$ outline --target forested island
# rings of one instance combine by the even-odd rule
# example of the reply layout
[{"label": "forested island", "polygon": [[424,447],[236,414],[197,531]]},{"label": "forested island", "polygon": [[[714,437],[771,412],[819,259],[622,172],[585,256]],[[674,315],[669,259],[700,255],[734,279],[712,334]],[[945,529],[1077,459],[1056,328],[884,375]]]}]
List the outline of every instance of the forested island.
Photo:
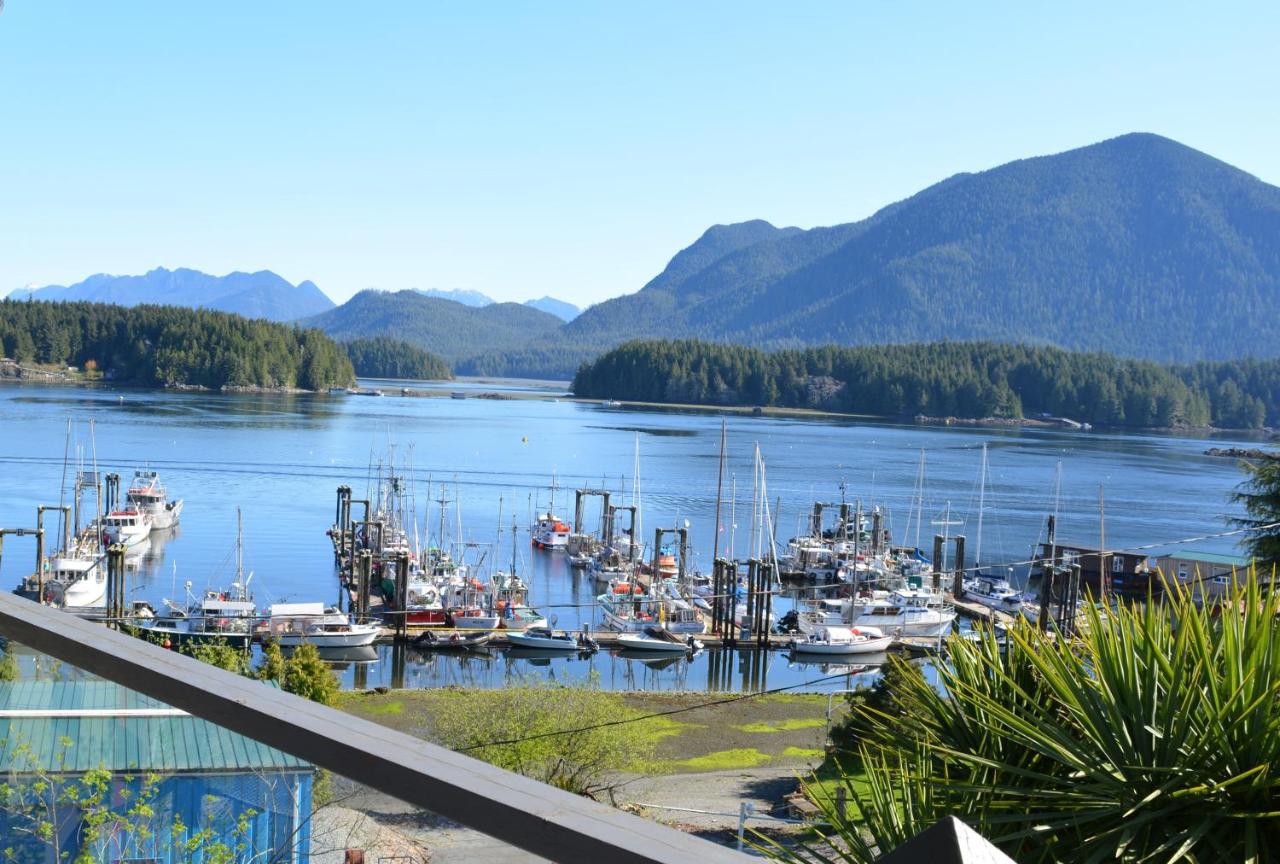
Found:
[{"label": "forested island", "polygon": [[0,300],[0,352],[18,362],[77,368],[87,376],[147,386],[321,390],[355,383],[354,369],[345,349],[321,332],[212,310],[152,305],[129,307],[86,302],[40,302]]},{"label": "forested island", "polygon": [[1280,360],[1238,360],[1171,366],[1095,353],[1079,353],[1048,347],[981,342],[949,342],[851,347],[834,346],[767,352],[751,348],[692,340],[630,342],[580,366],[572,387],[575,396],[679,404],[805,408],[870,415],[975,418],[1032,418],[1043,415],[1114,427],[1144,428],[1209,427],[1249,429],[1280,424]]},{"label": "forested island", "polygon": [[440,380],[451,379],[453,375],[447,363],[436,355],[403,341],[383,336],[369,338],[359,338],[343,343],[357,375],[364,377],[397,379]]}]

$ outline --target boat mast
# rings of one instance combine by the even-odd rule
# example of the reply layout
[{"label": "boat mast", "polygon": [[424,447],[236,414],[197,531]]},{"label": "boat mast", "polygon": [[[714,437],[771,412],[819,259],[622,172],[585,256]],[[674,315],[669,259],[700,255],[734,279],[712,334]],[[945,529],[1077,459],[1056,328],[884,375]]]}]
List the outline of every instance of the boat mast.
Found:
[{"label": "boat mast", "polygon": [[731,475],[731,502],[729,559],[733,561],[736,557],[736,473]]},{"label": "boat mast", "polygon": [[917,475],[917,487],[915,549],[920,550],[920,534],[923,521],[923,500],[925,481],[925,450],[921,447],[919,465]]},{"label": "boat mast", "polygon": [[717,495],[715,509],[715,529],[713,539],[713,566],[720,554],[720,538],[722,529],[721,520],[721,513],[724,469],[725,469],[725,453],[727,432],[726,421],[722,419],[722,425],[718,464]]},{"label": "boat mast", "polygon": [[236,509],[237,515],[236,563],[236,583],[243,584],[243,562],[242,549],[243,545],[242,534],[242,513],[239,505]]},{"label": "boat mast", "polygon": [[979,567],[981,562],[983,527],[983,522],[988,463],[988,451],[986,441],[982,446],[982,454],[980,471],[979,508],[974,563],[975,568]]},{"label": "boat mast", "polygon": [[748,556],[758,558],[757,541],[759,493],[759,446],[757,441],[754,449],[753,458],[753,479],[752,508],[750,530],[748,545]]}]

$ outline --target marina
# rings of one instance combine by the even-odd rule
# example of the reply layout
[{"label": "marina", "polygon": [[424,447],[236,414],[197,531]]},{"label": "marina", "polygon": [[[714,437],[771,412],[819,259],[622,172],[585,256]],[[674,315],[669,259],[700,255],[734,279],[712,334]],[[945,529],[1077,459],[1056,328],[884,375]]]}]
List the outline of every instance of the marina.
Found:
[{"label": "marina", "polygon": [[[592,662],[685,670],[662,686],[745,663],[747,682],[771,675],[806,686],[792,649],[819,628],[882,628],[896,650],[923,657],[937,652],[942,637],[973,622],[1007,623],[1020,613],[1028,562],[1044,544],[1047,513],[1085,540],[1098,531],[1091,482],[1124,463],[1174,502],[1158,512],[1142,505],[1125,489],[1108,489],[1107,540],[1135,546],[1163,537],[1220,533],[1222,525],[1181,504],[1190,485],[1222,499],[1237,479],[1231,464],[1196,455],[1198,440],[1052,429],[1014,430],[937,429],[848,421],[734,417],[728,424],[720,479],[721,422],[715,416],[537,400],[344,400],[325,397],[132,393],[125,399],[24,386],[0,394],[33,423],[65,427],[69,410],[94,423],[98,461],[81,466],[79,498],[110,477],[132,476],[125,499],[142,514],[167,513],[182,524],[150,532],[145,552],[132,549],[120,609],[124,618],[150,607],[156,633],[177,643],[201,617],[198,598],[241,582],[228,543],[229,507],[244,511],[243,548],[258,575],[249,639],[284,630],[285,613],[305,608],[316,631],[365,627],[346,657],[333,660],[349,687],[399,655],[402,678],[415,668],[500,666],[575,677],[581,652],[517,646],[511,636],[541,626],[589,641],[602,653]],[[21,489],[58,488],[59,459],[15,439],[8,465],[22,475]],[[0,565],[11,585],[30,573],[31,549],[10,540]],[[657,625],[683,648],[657,652],[623,644]],[[966,537],[982,553],[982,571],[955,585]],[[20,525],[49,498],[28,493],[26,516],[9,500],[5,524]],[[739,559],[732,576],[710,565],[718,515],[717,557]],[[249,461],[226,438],[243,434],[261,442]],[[827,456],[836,444],[864,454],[856,466]],[[158,422],[158,434],[128,422],[138,411]],[[991,601],[983,585],[1019,596],[1019,603]],[[358,545],[370,553],[367,599]],[[1229,551],[1231,541],[1210,538],[1208,548]],[[97,554],[107,597],[105,546]],[[1025,562],[994,577],[998,562]],[[1018,582],[1006,590],[998,585],[1008,571]],[[131,464],[119,447],[148,457]],[[867,585],[844,596],[831,588]],[[216,420],[201,404],[218,401]],[[468,448],[452,429],[467,429]]]}]

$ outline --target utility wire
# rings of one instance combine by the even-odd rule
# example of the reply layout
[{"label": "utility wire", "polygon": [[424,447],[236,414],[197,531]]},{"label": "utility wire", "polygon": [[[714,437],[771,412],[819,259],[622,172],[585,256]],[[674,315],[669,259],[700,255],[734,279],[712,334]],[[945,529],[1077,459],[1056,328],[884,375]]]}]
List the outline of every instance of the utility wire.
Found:
[{"label": "utility wire", "polygon": [[467,752],[488,747],[503,746],[605,728],[610,728],[662,717],[670,716],[709,707],[714,707],[814,685],[830,680],[845,678],[847,674],[833,674],[803,682],[734,696],[669,710],[652,713],[635,717],[603,722],[575,728],[547,732],[517,738],[491,741],[462,748],[457,752]]}]

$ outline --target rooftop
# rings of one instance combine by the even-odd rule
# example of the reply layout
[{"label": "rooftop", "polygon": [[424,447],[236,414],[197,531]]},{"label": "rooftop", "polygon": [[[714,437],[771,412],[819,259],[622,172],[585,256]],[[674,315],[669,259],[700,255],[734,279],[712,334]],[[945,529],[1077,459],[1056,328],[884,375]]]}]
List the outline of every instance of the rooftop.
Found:
[{"label": "rooftop", "polygon": [[[14,764],[15,749],[25,746],[33,752],[23,761],[48,769],[61,763],[64,771],[75,773],[98,768],[114,771],[153,771],[165,773],[220,773],[254,771],[310,771],[311,764],[113,683],[101,680],[0,682],[0,773],[24,766]],[[61,743],[64,738],[72,742],[68,748]]]}]

